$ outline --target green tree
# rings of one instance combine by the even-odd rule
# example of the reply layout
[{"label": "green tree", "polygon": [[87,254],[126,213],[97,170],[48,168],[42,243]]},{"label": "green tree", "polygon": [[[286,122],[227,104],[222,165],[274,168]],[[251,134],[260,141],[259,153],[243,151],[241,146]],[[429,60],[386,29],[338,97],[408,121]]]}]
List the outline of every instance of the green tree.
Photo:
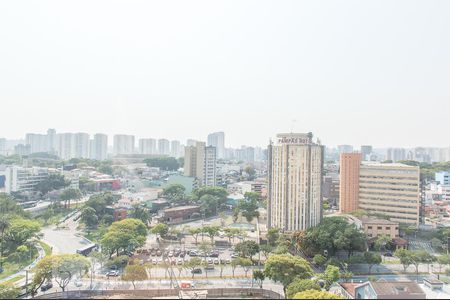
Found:
[{"label": "green tree", "polygon": [[85,206],[87,207],[84,207],[81,213],[80,221],[88,227],[93,228],[95,228],[98,224],[99,221],[95,209],[91,208],[93,207]]},{"label": "green tree", "polygon": [[313,273],[311,268],[308,262],[301,258],[293,256],[289,254],[283,254],[279,255],[273,254],[267,260],[264,267],[264,271],[267,277],[274,281],[279,282],[283,285],[285,295],[287,286],[292,282],[295,277],[297,277],[300,279],[306,279],[311,277]]},{"label": "green tree", "polygon": [[134,251],[135,249],[144,245],[146,240],[147,234],[147,230],[145,225],[142,221],[135,219],[130,218],[121,221],[115,222],[109,227],[106,233],[103,237],[100,242],[103,248],[108,250],[111,256],[115,251],[118,255],[120,250],[129,251]]},{"label": "green tree", "polygon": [[339,268],[339,267],[331,265],[328,265],[324,273],[320,274],[320,276],[318,276],[324,280],[325,280],[326,285],[325,286],[327,290],[333,283],[338,281],[340,277]]},{"label": "green tree", "polygon": [[148,279],[147,271],[146,271],[145,267],[138,264],[132,264],[134,265],[129,265],[125,267],[124,273],[122,276],[122,280],[126,281],[130,281],[132,284],[134,289],[136,289],[136,284],[135,286],[136,281],[143,281]]},{"label": "green tree", "polygon": [[148,210],[143,206],[138,204],[134,204],[136,205],[133,205],[130,215],[131,218],[139,219],[140,220],[145,224],[147,224],[148,223],[150,218],[150,214]]},{"label": "green tree", "polygon": [[219,200],[216,196],[208,194],[206,194],[201,196],[199,200],[200,204],[200,208],[202,212],[205,216],[212,216],[217,214],[219,205]]},{"label": "green tree", "polygon": [[340,274],[340,278],[345,282],[348,282],[353,278],[354,274],[350,272],[344,272]]},{"label": "green tree", "polygon": [[286,290],[286,295],[288,299],[292,299],[297,293],[302,292],[308,290],[321,290],[320,286],[317,282],[310,279],[296,279],[291,283],[289,284]]},{"label": "green tree", "polygon": [[260,252],[263,253],[263,254],[266,259],[268,258],[270,253],[273,251],[273,247],[272,246],[268,244],[263,244],[265,245],[260,245]]},{"label": "green tree", "polygon": [[201,259],[197,257],[194,257],[184,263],[184,267],[189,270],[191,271],[192,277],[193,279],[195,274],[193,271],[198,268],[202,265],[202,261]]},{"label": "green tree", "polygon": [[174,171],[178,170],[180,166],[178,161],[174,158],[173,157],[169,157],[161,156],[162,157],[157,157],[145,159],[144,162],[150,167],[156,167],[166,171]]},{"label": "green tree", "polygon": [[64,201],[64,205],[65,207],[70,209],[70,201],[73,200],[79,200],[82,196],[82,195],[79,189],[67,189],[63,191],[60,196],[61,201]]},{"label": "green tree", "polygon": [[40,182],[36,185],[35,190],[40,192],[43,196],[49,192],[54,190],[58,190],[66,187],[69,186],[70,182],[65,179],[63,175],[59,174],[52,174],[44,180]]},{"label": "green tree", "polygon": [[46,255],[43,259],[38,262],[34,270],[33,279],[31,285],[31,294],[35,294],[46,281],[50,281],[53,277],[53,271],[55,259],[55,256],[51,255],[47,256]]},{"label": "green tree", "polygon": [[220,230],[220,227],[216,226],[204,226],[203,228],[203,232],[207,234],[210,238],[211,240],[211,244],[214,244],[214,237],[217,236]]},{"label": "green tree", "polygon": [[169,231],[169,226],[166,224],[161,223],[159,224],[158,224],[151,229],[151,233],[158,235],[161,237],[166,237]]},{"label": "green tree", "polygon": [[186,190],[184,186],[180,184],[171,184],[163,188],[163,195],[171,201],[174,202],[182,201],[184,199]]},{"label": "green tree", "polygon": [[245,217],[248,222],[250,222],[255,218],[259,217],[258,205],[257,200],[253,199],[245,199],[244,201],[240,201],[237,206],[243,217]]},{"label": "green tree", "polygon": [[378,236],[375,242],[375,248],[376,250],[381,251],[386,245],[387,244],[392,241],[391,237],[388,235],[380,235],[382,236]]},{"label": "green tree", "polygon": [[0,283],[0,299],[14,299],[18,298],[20,292],[18,288],[11,284]]},{"label": "green tree", "polygon": [[309,290],[305,290],[307,291],[300,292],[294,295],[293,299],[346,299],[342,297],[332,293],[325,291]]},{"label": "green tree", "polygon": [[404,271],[405,273],[406,271],[406,269],[412,264],[414,259],[412,254],[410,250],[404,249],[399,249],[394,252],[394,256],[400,259],[400,263],[403,265]]},{"label": "green tree", "polygon": [[216,197],[218,201],[219,205],[219,206],[226,203],[228,194],[226,190],[227,189],[225,189],[221,187],[202,187],[193,191],[193,195],[195,199],[199,199],[203,196],[206,195],[210,195]]},{"label": "green tree", "polygon": [[231,263],[232,275],[233,279],[235,276],[235,270],[240,264],[240,258],[234,258],[235,259],[232,259]]},{"label": "green tree", "polygon": [[11,220],[9,228],[5,232],[4,237],[4,241],[6,245],[6,249],[10,252],[14,252],[18,246],[26,244],[31,239],[40,237],[39,233],[41,229],[41,227],[38,221],[27,219],[20,217],[15,217]]},{"label": "green tree", "polygon": [[444,254],[446,255],[442,255],[437,257],[437,261],[439,265],[439,272],[441,272],[442,265],[449,265],[450,263],[450,254]]},{"label": "green tree", "polygon": [[327,258],[320,254],[316,254],[313,258],[313,262],[318,266],[322,266],[326,264]]},{"label": "green tree", "polygon": [[201,228],[190,228],[189,230],[189,234],[190,234],[194,237],[195,241],[195,245],[199,244],[198,243],[198,240],[199,234],[203,233]]},{"label": "green tree", "polygon": [[205,261],[207,256],[208,256],[208,251],[209,253],[212,249],[212,247],[209,243],[205,242],[201,242],[199,246],[198,245],[198,249],[202,252],[203,252],[204,257]]},{"label": "green tree", "polygon": [[265,275],[263,271],[259,270],[254,270],[253,273],[253,280],[256,281],[260,288],[262,289],[263,283],[265,279]]},{"label": "green tree", "polygon": [[280,236],[279,229],[275,228],[270,228],[272,229],[269,229],[267,234],[268,244],[275,248],[276,244],[276,243]]},{"label": "green tree", "polygon": [[251,240],[247,240],[239,243],[235,245],[235,250],[239,255],[240,256],[244,258],[250,258],[250,259],[260,251],[259,246],[256,242]]},{"label": "green tree", "polygon": [[11,224],[10,221],[10,216],[6,214],[2,214],[1,216],[0,214],[0,260],[3,256],[4,247],[5,239],[5,233],[9,228]]},{"label": "green tree", "polygon": [[239,264],[243,269],[245,273],[246,278],[248,273],[248,272],[253,264],[251,260],[247,258],[239,258]]},{"label": "green tree", "polygon": [[245,192],[244,195],[245,199],[247,199],[249,201],[259,201],[260,199],[260,194],[256,192]]},{"label": "green tree", "polygon": [[369,274],[371,274],[371,270],[374,265],[379,265],[382,261],[381,255],[379,253],[369,252],[369,251],[364,253],[364,258],[365,262],[369,265]]}]

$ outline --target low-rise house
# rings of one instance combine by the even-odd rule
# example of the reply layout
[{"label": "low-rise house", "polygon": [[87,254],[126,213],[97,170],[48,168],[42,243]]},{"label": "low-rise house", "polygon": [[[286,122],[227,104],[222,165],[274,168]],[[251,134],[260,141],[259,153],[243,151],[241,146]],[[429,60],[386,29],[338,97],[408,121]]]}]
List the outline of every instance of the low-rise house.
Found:
[{"label": "low-rise house", "polygon": [[330,292],[348,299],[426,299],[426,294],[418,284],[414,282],[400,281],[387,281],[369,282],[362,283],[336,283],[331,286]]},{"label": "low-rise house", "polygon": [[192,220],[200,218],[200,206],[192,205],[190,206],[181,206],[170,208],[163,210],[163,221],[168,224],[175,224],[184,222],[190,220]]},{"label": "low-rise house", "polygon": [[362,218],[362,228],[363,230],[369,238],[375,238],[381,236],[387,235],[393,239],[399,237],[399,223],[383,219],[367,218]]}]

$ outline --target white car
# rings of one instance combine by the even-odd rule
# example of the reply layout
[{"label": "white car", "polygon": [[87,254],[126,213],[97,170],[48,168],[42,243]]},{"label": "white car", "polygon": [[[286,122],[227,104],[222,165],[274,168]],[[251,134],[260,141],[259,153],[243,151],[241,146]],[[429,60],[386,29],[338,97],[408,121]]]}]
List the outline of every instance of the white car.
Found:
[{"label": "white car", "polygon": [[75,281],[75,286],[77,287],[81,287],[83,284],[84,283],[80,280],[76,280],[78,281]]}]

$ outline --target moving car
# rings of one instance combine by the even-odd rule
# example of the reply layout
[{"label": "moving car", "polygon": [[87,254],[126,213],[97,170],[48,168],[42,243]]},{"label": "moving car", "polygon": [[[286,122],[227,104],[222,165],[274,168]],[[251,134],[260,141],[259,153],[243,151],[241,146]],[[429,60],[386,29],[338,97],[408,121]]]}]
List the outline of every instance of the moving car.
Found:
[{"label": "moving car", "polygon": [[119,272],[116,270],[112,270],[106,273],[107,278],[108,277],[115,277],[119,276]]},{"label": "moving car", "polygon": [[52,282],[48,282],[44,284],[41,287],[41,291],[44,292],[52,288],[53,286]]}]

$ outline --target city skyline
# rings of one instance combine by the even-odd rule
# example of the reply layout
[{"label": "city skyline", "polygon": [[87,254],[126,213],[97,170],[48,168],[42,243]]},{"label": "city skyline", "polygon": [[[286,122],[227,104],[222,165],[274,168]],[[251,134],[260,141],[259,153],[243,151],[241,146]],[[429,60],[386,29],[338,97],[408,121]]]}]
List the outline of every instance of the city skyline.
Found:
[{"label": "city skyline", "polygon": [[3,109],[3,122],[15,126],[3,126],[0,136],[15,138],[28,131],[39,132],[56,126],[62,132],[101,132],[109,135],[124,132],[141,137],[152,135],[171,139],[204,138],[208,133],[221,130],[228,134],[228,146],[249,145],[267,146],[269,139],[279,132],[315,132],[325,145],[352,144],[369,144],[380,147],[450,146],[436,127],[446,132],[450,128],[447,119],[450,91],[447,87],[450,76],[450,40],[441,37],[450,36],[449,2],[381,1],[374,3],[348,1],[337,5],[334,1],[316,2],[289,1],[275,5],[268,1],[242,3],[197,1],[172,3],[137,1],[132,5],[122,5],[118,2],[100,1],[77,5],[44,1],[28,4],[27,9],[13,1],[0,3],[0,28],[11,28],[0,32],[1,41],[0,99]]}]

